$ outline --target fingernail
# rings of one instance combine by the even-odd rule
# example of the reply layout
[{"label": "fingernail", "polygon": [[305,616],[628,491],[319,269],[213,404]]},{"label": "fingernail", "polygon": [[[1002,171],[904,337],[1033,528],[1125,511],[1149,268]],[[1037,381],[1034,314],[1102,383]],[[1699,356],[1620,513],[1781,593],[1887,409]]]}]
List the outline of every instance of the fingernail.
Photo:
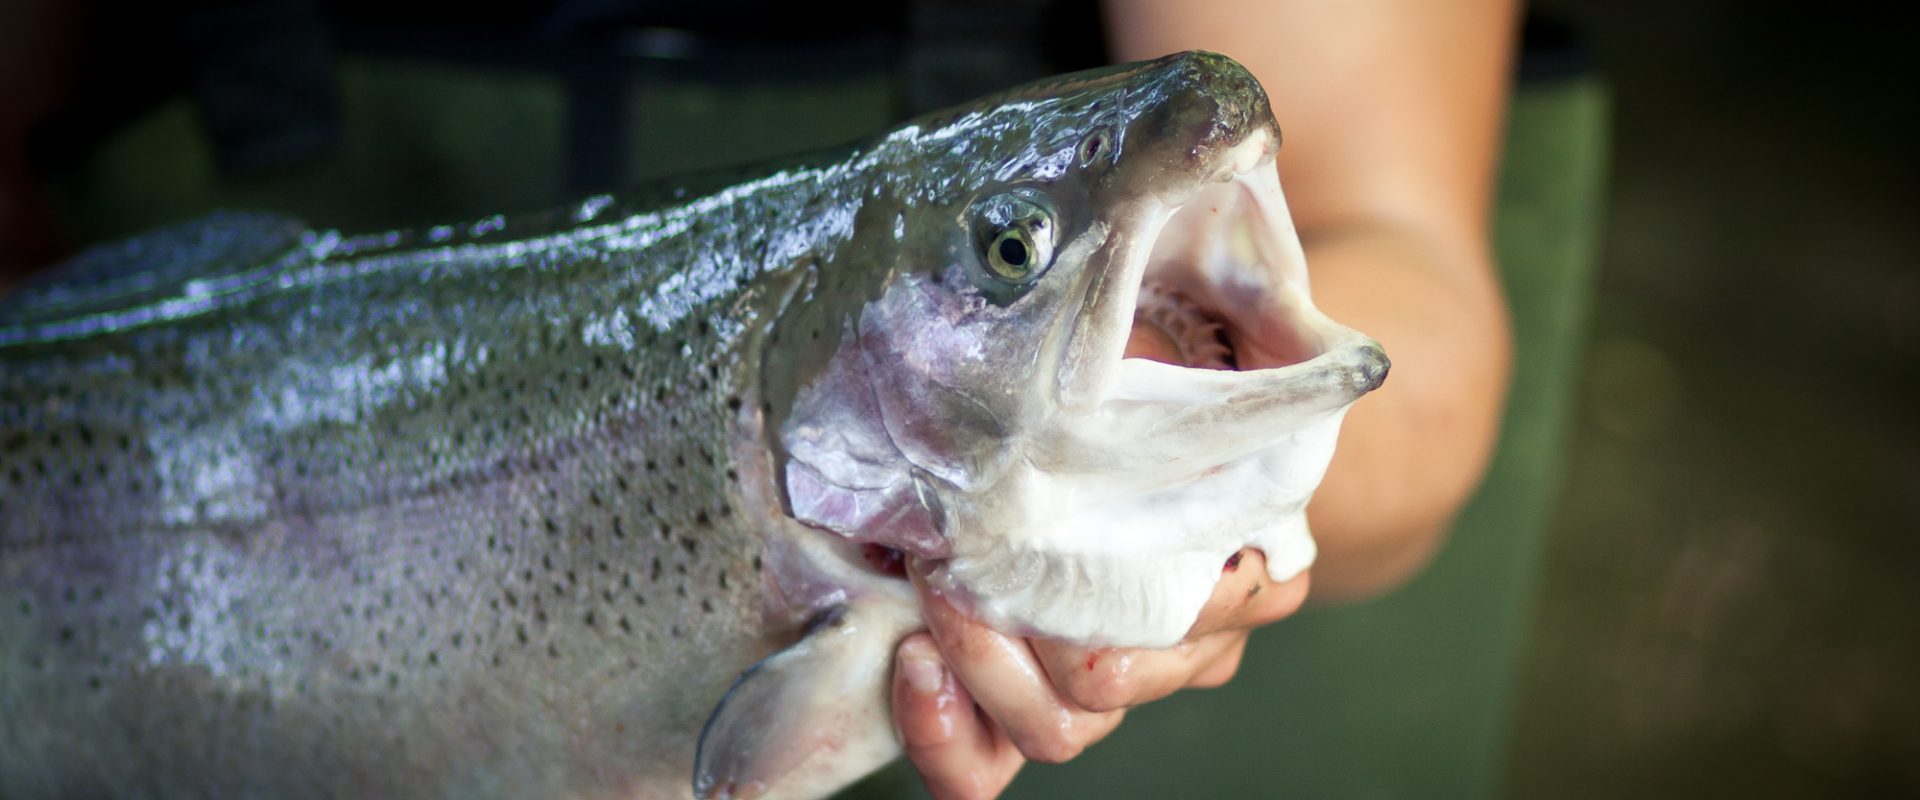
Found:
[{"label": "fingernail", "polygon": [[900,649],[897,668],[910,686],[916,691],[923,694],[933,694],[939,691],[944,681],[944,670],[933,648],[924,641],[916,639],[905,643]]}]

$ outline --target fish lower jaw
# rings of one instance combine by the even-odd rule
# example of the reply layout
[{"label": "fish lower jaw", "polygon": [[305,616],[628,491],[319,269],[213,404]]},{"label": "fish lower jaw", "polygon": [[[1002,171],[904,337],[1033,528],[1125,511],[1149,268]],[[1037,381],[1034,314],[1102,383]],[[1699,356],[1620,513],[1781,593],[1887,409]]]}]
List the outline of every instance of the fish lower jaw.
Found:
[{"label": "fish lower jaw", "polygon": [[998,629],[1098,646],[1163,648],[1183,640],[1212,594],[1226,559],[1246,547],[1262,551],[1273,580],[1288,580],[1310,567],[1316,554],[1304,510],[1329,461],[1339,421],[1337,413],[1303,429],[1287,441],[1199,472],[1158,477],[1106,473],[1038,474],[1006,491],[1032,498],[1029,507],[1043,509],[1018,524],[983,523],[978,529],[1005,531],[989,540],[956,543],[956,553],[934,572],[935,585]]},{"label": "fish lower jaw", "polygon": [[1064,543],[1053,537],[1009,546],[979,557],[960,557],[944,563],[929,579],[935,587],[996,629],[1051,638],[1091,647],[1168,648],[1186,638],[1221,578],[1223,563],[1245,546],[1264,552],[1271,577],[1278,581],[1293,578],[1309,568],[1317,551],[1302,513],[1293,513],[1234,536],[1220,536],[1202,547],[1139,550],[1056,548]]}]

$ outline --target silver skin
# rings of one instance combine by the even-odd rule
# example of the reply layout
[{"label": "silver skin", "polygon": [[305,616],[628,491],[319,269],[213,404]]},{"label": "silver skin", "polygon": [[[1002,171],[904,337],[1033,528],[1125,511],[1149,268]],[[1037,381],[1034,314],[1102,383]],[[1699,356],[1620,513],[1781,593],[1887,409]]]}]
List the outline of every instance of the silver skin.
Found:
[{"label": "silver skin", "polygon": [[[1238,65],[1212,54],[1187,54],[1028,86],[901,127],[846,152],[728,182],[707,181],[521,217],[351,238],[260,215],[227,215],[90,252],[53,279],[0,301],[0,796],[820,797],[897,755],[885,700],[890,649],[920,618],[907,584],[864,557],[892,549],[934,562],[944,591],[1006,628],[1096,643],[1165,644],[1183,633],[1212,579],[1134,562],[1144,556],[1200,563],[1289,527],[1323,468],[1340,412],[1385,376],[1378,347],[1313,313],[1270,165],[1278,139],[1263,93]],[[1234,373],[1120,359],[1141,285],[1171,286],[1219,319],[1242,362],[1293,365]],[[1185,517],[1197,497],[1237,516],[1129,534],[1124,548],[1048,531],[1094,530],[1127,497]],[[1046,262],[1016,281],[994,272],[985,247],[1043,210]],[[1232,225],[1185,214],[1225,187]],[[1044,591],[1073,575],[1079,594]]]}]

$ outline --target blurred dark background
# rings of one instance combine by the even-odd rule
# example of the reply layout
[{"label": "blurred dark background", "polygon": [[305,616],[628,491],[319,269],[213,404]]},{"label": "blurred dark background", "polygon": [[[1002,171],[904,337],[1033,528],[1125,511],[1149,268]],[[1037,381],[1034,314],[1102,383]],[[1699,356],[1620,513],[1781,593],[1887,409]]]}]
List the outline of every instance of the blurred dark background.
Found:
[{"label": "blurred dark background", "polygon": [[[1559,367],[1569,375],[1557,498],[1512,593],[1497,601],[1522,629],[1502,701],[1484,706],[1499,755],[1491,778],[1403,796],[1920,796],[1920,424],[1913,393],[1920,388],[1920,75],[1907,24],[1861,3],[1818,12],[1804,4],[1545,0],[1533,8],[1572,36],[1535,68],[1598,86],[1606,157],[1596,279],[1575,285],[1579,339]],[[985,86],[1100,60],[1085,4],[1010,4],[1001,16],[943,15],[956,4],[797,6],[715,38],[664,3],[638,28],[606,9],[645,4],[573,3],[571,16],[416,3],[417,17],[395,17],[370,4],[329,3],[330,22],[313,25],[311,3],[282,3],[186,28],[185,40],[150,36],[169,4],[110,6],[131,15],[102,30],[89,10],[49,0],[20,0],[0,18],[0,121],[29,139],[0,141],[0,285],[79,246],[228,205],[285,209],[319,225],[378,228],[533,208],[653,175],[714,166],[844,141]],[[179,41],[244,40],[225,66],[182,57]],[[1001,41],[1057,43],[1025,62]],[[1208,700],[1170,700],[1169,727]],[[1363,786],[1316,785],[1329,796],[1372,795]],[[1015,787],[1061,786],[1045,767]],[[1194,717],[1195,729],[1251,724],[1221,717]],[[1471,552],[1473,531],[1461,531],[1455,553]],[[1339,626],[1338,611],[1300,623]],[[1263,784],[1285,795],[1286,775]],[[417,131],[402,145],[387,132]]]},{"label": "blurred dark background", "polygon": [[1583,370],[1567,484],[1553,527],[1506,769],[1510,796],[1920,796],[1920,361],[1920,78],[1914,49],[1891,15],[1860,4],[1818,12],[1802,3],[1543,1],[1587,36],[1611,85],[1614,153],[1592,339]]}]

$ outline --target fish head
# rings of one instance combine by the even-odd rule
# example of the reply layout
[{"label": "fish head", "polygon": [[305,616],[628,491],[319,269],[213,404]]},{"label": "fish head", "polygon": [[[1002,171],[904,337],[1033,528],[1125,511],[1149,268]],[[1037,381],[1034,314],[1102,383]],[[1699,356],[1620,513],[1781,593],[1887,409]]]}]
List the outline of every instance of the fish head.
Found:
[{"label": "fish head", "polygon": [[811,360],[787,354],[783,415],[773,427],[789,514],[850,541],[901,549],[930,566],[929,582],[956,602],[1003,630],[1106,646],[1169,646],[1186,635],[1230,555],[1247,546],[1263,549],[1276,580],[1302,572],[1314,557],[1303,509],[1330,459],[1339,421],[1351,403],[1383,382],[1389,364],[1378,343],[1319,314],[1310,300],[1304,258],[1288,215],[1273,160],[1281,139],[1264,91],[1251,75],[1225,56],[1195,52],[1038,83],[897,129],[872,150],[889,181],[860,212],[863,225],[892,235],[853,238],[813,286],[805,324],[838,335]]}]

